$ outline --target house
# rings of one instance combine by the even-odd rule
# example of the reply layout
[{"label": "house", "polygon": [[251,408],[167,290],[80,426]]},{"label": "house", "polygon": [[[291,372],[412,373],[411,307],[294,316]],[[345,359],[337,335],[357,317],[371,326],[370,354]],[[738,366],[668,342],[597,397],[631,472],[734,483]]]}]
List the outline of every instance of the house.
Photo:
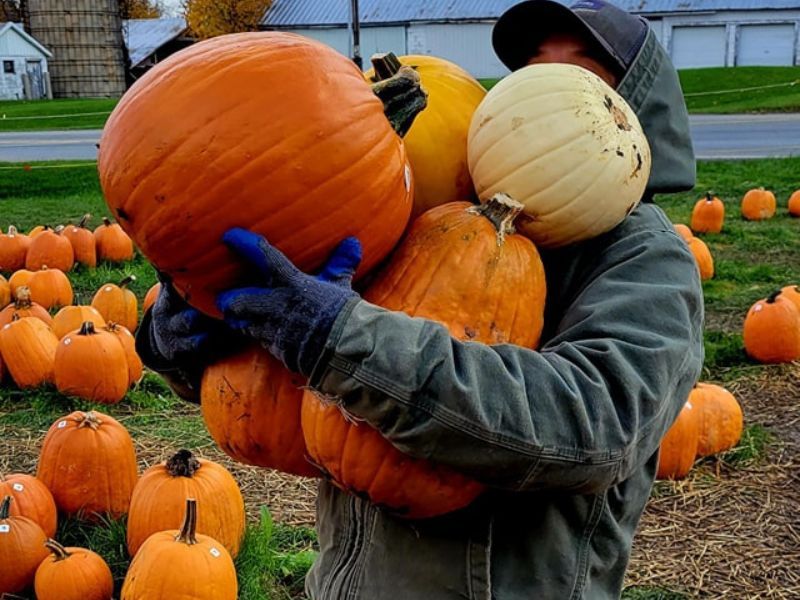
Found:
[{"label": "house", "polygon": [[195,41],[188,36],[188,29],[185,19],[181,17],[173,18],[141,19],[132,19],[123,21],[123,34],[128,51],[131,75],[135,79],[139,77],[151,67],[172,54],[186,47]]},{"label": "house", "polygon": [[10,22],[0,24],[0,99],[30,99],[51,98],[52,94],[49,82],[48,61],[53,56],[51,52],[23,29],[22,25]]},{"label": "house", "polygon": [[[618,6],[647,18],[657,36],[668,50],[678,68],[759,65],[800,65],[800,0],[611,0]],[[480,78],[499,77],[507,72],[491,48],[491,29],[498,16],[519,0],[360,0],[361,52],[365,58],[376,52],[392,51],[398,54],[431,54],[452,60]],[[262,19],[262,29],[296,32],[322,41],[346,55],[352,55],[349,27],[351,3],[347,0],[275,0]]]}]

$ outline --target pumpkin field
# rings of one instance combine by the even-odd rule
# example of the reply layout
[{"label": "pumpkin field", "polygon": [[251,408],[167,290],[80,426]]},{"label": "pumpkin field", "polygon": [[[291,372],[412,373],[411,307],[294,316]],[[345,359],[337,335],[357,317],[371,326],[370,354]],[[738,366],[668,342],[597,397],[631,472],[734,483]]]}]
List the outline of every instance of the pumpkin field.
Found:
[{"label": "pumpkin field", "polygon": [[[800,446],[800,368],[797,364],[761,365],[746,356],[741,332],[746,313],[756,301],[787,285],[800,283],[800,220],[788,215],[787,199],[800,185],[800,159],[700,163],[697,190],[658,200],[673,222],[689,224],[694,203],[709,191],[725,203],[725,219],[721,233],[702,235],[714,259],[714,276],[703,283],[706,311],[704,382],[718,383],[733,393],[743,408],[745,429],[738,446],[722,454],[698,461],[684,480],[656,482],[636,539],[624,597],[633,599],[728,598],[800,598],[800,529],[797,517],[797,500],[800,496],[797,457]],[[242,600],[302,598],[302,579],[314,556],[314,481],[238,464],[221,452],[209,436],[197,406],[178,400],[157,375],[147,372],[118,405],[106,406],[70,398],[49,387],[23,391],[6,381],[0,388],[0,473],[36,473],[45,434],[52,424],[73,411],[96,410],[115,418],[130,432],[141,472],[185,449],[199,457],[221,463],[235,476],[245,500],[248,526],[236,563]],[[89,226],[98,226],[106,212],[94,162],[0,166],[0,227],[5,233],[10,225],[27,232],[35,226],[77,223],[86,213],[93,215]],[[129,564],[126,546],[126,521],[109,517],[88,524],[75,518],[61,519],[55,538],[64,545],[90,548],[107,560],[118,590]],[[156,274],[139,254],[131,262],[101,262],[95,270],[79,267],[69,274],[77,304],[88,304],[101,286],[135,276],[128,286],[141,303]],[[762,221],[745,221],[739,207],[746,191],[764,186],[777,196],[776,216]]]}]

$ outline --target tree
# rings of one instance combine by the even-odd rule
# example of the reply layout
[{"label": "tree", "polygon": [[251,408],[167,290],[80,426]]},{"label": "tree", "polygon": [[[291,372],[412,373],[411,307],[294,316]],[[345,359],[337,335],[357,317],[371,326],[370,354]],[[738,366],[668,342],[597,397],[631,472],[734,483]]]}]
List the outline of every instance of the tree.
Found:
[{"label": "tree", "polygon": [[0,0],[0,22],[20,22],[23,20],[24,8],[24,3],[19,0]]},{"label": "tree", "polygon": [[225,34],[258,30],[259,26],[264,14],[271,4],[271,0],[184,0],[183,4],[188,25],[191,31],[200,39],[205,39]]},{"label": "tree", "polygon": [[163,7],[160,0],[119,0],[120,11],[122,19],[139,19],[158,18],[162,16],[163,12]]}]

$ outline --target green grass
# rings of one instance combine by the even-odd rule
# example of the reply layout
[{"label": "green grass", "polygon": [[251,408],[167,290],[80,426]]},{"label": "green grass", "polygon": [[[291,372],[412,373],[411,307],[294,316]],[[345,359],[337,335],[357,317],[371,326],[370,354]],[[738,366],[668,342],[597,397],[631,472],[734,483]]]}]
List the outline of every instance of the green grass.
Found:
[{"label": "green grass", "polygon": [[[689,110],[694,113],[793,112],[800,111],[800,67],[737,67],[735,68],[713,68],[681,70],[679,74]],[[727,93],[708,93],[723,91]]]},{"label": "green grass", "polygon": [[746,427],[737,446],[723,454],[721,457],[724,462],[734,466],[748,466],[763,461],[766,457],[767,451],[769,447],[774,441],[774,435],[762,425],[758,424],[753,424]]},{"label": "green grass", "polygon": [[118,99],[66,99],[26,101],[0,101],[0,132],[67,129],[98,129],[103,127],[108,116],[116,105]]},{"label": "green grass", "polygon": [[621,596],[622,600],[688,600],[689,597],[681,593],[658,587],[644,586],[632,586],[624,590]]}]

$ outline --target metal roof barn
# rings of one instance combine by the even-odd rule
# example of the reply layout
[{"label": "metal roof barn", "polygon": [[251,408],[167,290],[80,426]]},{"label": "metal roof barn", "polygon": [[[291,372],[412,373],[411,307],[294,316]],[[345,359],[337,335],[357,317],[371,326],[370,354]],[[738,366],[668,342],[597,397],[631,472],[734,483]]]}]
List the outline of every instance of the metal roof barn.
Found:
[{"label": "metal roof barn", "polygon": [[131,19],[124,22],[123,29],[126,44],[128,48],[131,66],[137,67],[160,48],[186,32],[187,26],[185,19],[181,17],[173,18],[147,19]]}]

